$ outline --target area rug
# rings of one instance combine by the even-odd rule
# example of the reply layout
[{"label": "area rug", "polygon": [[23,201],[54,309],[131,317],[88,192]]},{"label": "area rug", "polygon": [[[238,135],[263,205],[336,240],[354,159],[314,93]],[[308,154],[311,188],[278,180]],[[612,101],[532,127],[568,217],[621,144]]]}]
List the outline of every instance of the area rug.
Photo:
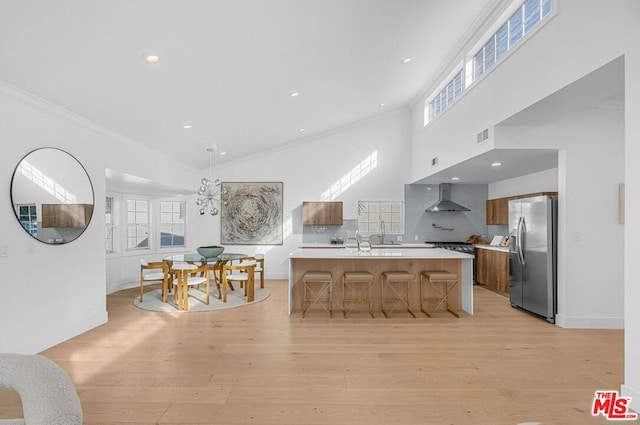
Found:
[{"label": "area rug", "polygon": [[263,301],[269,297],[270,293],[266,288],[255,287],[255,301],[248,303],[244,297],[242,289],[236,287],[235,291],[228,291],[227,302],[223,303],[217,296],[217,292],[214,288],[211,293],[209,305],[205,304],[205,294],[192,287],[189,292],[188,311],[181,311],[176,308],[173,303],[173,294],[169,294],[168,303],[162,302],[161,289],[158,289],[144,293],[142,304],[137,295],[134,299],[133,302],[136,307],[145,310],[161,312],[173,312],[178,313],[197,312],[221,310],[246,306],[254,304]]}]

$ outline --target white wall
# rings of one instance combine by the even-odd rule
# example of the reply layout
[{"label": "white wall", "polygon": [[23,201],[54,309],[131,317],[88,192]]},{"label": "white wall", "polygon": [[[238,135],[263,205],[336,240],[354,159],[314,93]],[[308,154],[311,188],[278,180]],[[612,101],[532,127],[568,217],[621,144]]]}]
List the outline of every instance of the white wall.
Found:
[{"label": "white wall", "polygon": [[554,168],[540,172],[526,175],[493,183],[488,185],[488,199],[492,199],[519,195],[538,192],[558,192],[558,169]]},{"label": "white wall", "polygon": [[[104,239],[105,167],[113,168],[168,183],[181,184],[183,179],[191,180],[191,172],[159,154],[151,152],[130,141],[124,139],[73,115],[0,81],[0,137],[3,141],[0,148],[0,169],[4,170],[4,184],[0,186],[0,195],[5,201],[5,207],[0,212],[0,244],[7,246],[8,256],[0,258],[3,276],[0,280],[0,291],[3,295],[3,305],[0,309],[0,352],[36,353],[101,324],[107,320]],[[96,201],[94,215],[88,228],[76,241],[62,245],[48,245],[36,241],[23,230],[16,220],[9,201],[10,183],[13,170],[22,157],[32,150],[46,146],[57,147],[71,153],[84,165],[92,181]],[[34,244],[34,253],[27,253],[27,244]]]},{"label": "white wall", "polygon": [[[558,325],[569,327],[590,327],[621,328],[623,324],[623,228],[615,221],[615,202],[611,202],[617,186],[624,178],[624,121],[621,106],[615,104],[616,95],[623,90],[623,61],[614,56],[604,63],[594,63],[594,58],[605,59],[613,52],[620,54],[620,48],[604,49],[584,57],[567,55],[567,51],[586,49],[585,41],[604,34],[593,30],[584,22],[603,15],[592,16],[575,2],[562,2],[557,15],[475,85],[452,107],[414,139],[414,148],[421,151],[430,148],[438,152],[441,164],[448,164],[474,156],[490,148],[561,148],[558,170],[559,212]],[[484,128],[490,128],[491,140],[478,146],[475,135]],[[616,274],[589,273],[600,262],[608,263]],[[606,252],[592,249],[595,242],[608,245]],[[604,98],[612,98],[613,106],[609,108],[600,105]],[[416,175],[418,166],[425,172],[425,166],[419,162],[414,168],[414,177],[425,177]],[[598,207],[594,208],[594,193],[598,193]],[[604,15],[613,13],[605,8],[601,11]],[[607,170],[599,174],[593,170]],[[590,103],[599,105],[596,110]]]},{"label": "white wall", "polygon": [[624,307],[625,315],[625,381],[622,387],[623,395],[632,397],[632,408],[640,413],[640,342],[640,286],[638,282],[638,260],[640,256],[640,246],[637,241],[640,230],[640,164],[640,117],[640,52],[636,41],[640,40],[640,2],[629,0],[623,2],[627,12],[614,21],[609,26],[612,31],[619,31],[619,27],[626,28],[623,32],[627,42],[625,53],[625,183],[626,190],[625,198],[625,250],[624,259],[625,281]]},{"label": "white wall", "polygon": [[[496,141],[492,130],[489,141],[481,145],[475,143],[477,133],[486,128],[493,129],[499,123],[617,58],[624,56],[624,88],[625,92],[624,127],[625,163],[610,165],[608,157],[603,157],[605,164],[589,170],[580,164],[581,158],[573,152],[560,152],[558,191],[564,192],[564,228],[577,219],[576,229],[565,231],[564,256],[572,243],[584,243],[585,219],[582,199],[593,194],[593,177],[584,182],[580,179],[587,173],[602,177],[606,186],[611,186],[623,170],[626,184],[626,222],[624,226],[624,253],[618,249],[620,241],[615,241],[615,256],[606,249],[592,249],[586,258],[567,258],[562,318],[570,325],[597,321],[617,326],[617,316],[624,314],[625,336],[625,382],[622,388],[625,395],[633,396],[633,409],[640,410],[640,366],[636,360],[640,357],[640,312],[636,307],[640,299],[636,271],[633,264],[640,254],[640,248],[633,243],[640,231],[637,219],[640,215],[639,192],[640,173],[636,165],[640,159],[640,150],[637,142],[640,138],[640,84],[635,76],[640,75],[640,52],[636,44],[640,36],[640,1],[626,0],[608,2],[567,0],[558,2],[559,13],[543,28],[462,97],[459,101],[426,129],[422,129],[422,105],[419,101],[414,110],[412,180],[418,180],[431,174],[422,159],[439,155],[441,167],[453,165],[493,148]],[[614,270],[614,279],[599,275],[600,283],[594,285],[594,280],[587,275],[586,294],[582,292],[581,269],[595,260],[603,269]],[[599,226],[603,223],[612,228],[612,209],[599,210],[589,224]],[[617,307],[621,291],[618,279],[624,266],[624,309]],[[615,200],[615,187],[599,188],[608,204]],[[539,147],[549,147],[549,140],[539,139]],[[608,144],[610,139],[606,134],[597,143]],[[568,123],[568,128],[581,125],[576,121]],[[569,235],[577,236],[578,240],[566,240]],[[560,128],[561,135],[572,137]],[[601,296],[606,306],[599,307]],[[613,171],[614,177],[604,176]],[[584,247],[579,250],[583,253],[588,250]]]},{"label": "white wall", "polygon": [[[288,146],[278,151],[260,154],[228,166],[216,168],[216,174],[222,181],[282,181],[284,194],[284,244],[280,246],[226,246],[227,250],[251,253],[264,251],[266,278],[288,278],[288,254],[302,242],[302,201],[335,200],[344,201],[344,219],[357,219],[357,200],[404,200],[404,185],[409,179],[407,154],[409,150],[410,117],[408,110],[400,110],[388,114],[378,119],[355,124],[316,138]],[[361,172],[360,164],[374,157],[376,162],[369,173]],[[214,243],[219,241],[219,223],[215,223],[216,233]]]},{"label": "white wall", "polygon": [[[265,278],[270,279],[288,279],[288,254],[302,243],[302,201],[333,200],[344,201],[344,220],[357,219],[357,200],[404,200],[404,185],[408,179],[407,154],[409,147],[410,116],[408,109],[391,112],[377,119],[353,124],[324,135],[283,147],[276,151],[262,153],[225,165],[214,164],[214,177],[228,182],[237,181],[283,181],[283,206],[284,244],[275,246],[247,245],[225,245],[226,252],[239,252],[248,254],[261,253],[265,254]],[[193,252],[198,245],[220,244],[220,216],[200,216],[195,209],[195,196],[185,197],[187,204],[187,245],[186,249],[164,250],[154,246],[148,251],[123,252],[107,256],[107,293],[138,285],[139,258],[158,259],[175,252]],[[361,164],[375,157],[375,163],[370,172],[362,171]],[[196,187],[200,177],[194,177],[191,186]],[[114,194],[125,199],[127,194],[121,191]],[[201,170],[197,175],[208,175],[208,170]],[[157,201],[157,196],[148,196],[152,203]]]}]

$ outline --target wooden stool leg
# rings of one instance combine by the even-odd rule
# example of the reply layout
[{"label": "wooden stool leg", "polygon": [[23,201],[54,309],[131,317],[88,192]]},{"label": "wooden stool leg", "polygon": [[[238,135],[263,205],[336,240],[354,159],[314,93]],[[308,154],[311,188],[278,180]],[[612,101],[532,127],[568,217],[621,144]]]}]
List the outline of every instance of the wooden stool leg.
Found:
[{"label": "wooden stool leg", "polygon": [[[310,282],[303,281],[303,292],[302,315],[303,319],[313,305],[318,304],[323,307],[324,310],[328,312],[330,317],[332,318],[332,281],[328,281],[324,282],[320,281]],[[324,285],[317,291],[313,290],[309,284],[317,283]],[[327,292],[327,304],[325,305],[320,298],[324,296]],[[306,304],[307,300],[311,303],[307,306]],[[311,296],[307,296],[307,292],[311,294]]]}]

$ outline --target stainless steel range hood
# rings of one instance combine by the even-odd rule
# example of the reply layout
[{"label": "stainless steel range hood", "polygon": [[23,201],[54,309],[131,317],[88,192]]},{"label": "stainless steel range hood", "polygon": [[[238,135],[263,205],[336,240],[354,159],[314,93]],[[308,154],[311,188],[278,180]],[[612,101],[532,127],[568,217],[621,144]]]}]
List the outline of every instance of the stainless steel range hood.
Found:
[{"label": "stainless steel range hood", "polygon": [[465,207],[454,202],[450,198],[451,188],[451,184],[444,183],[439,185],[439,200],[435,203],[426,209],[427,212],[440,212],[463,211],[472,211]]}]

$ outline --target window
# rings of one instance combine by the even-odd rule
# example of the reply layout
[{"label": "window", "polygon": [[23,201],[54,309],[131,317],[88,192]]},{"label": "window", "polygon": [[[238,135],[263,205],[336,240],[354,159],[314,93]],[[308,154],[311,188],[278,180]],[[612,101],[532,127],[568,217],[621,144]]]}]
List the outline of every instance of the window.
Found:
[{"label": "window", "polygon": [[464,89],[468,87],[477,79],[486,73],[522,39],[542,22],[551,12],[553,8],[552,0],[527,0],[522,3],[516,4],[515,12],[506,18],[515,9],[510,8],[505,12],[504,21],[497,31],[490,36],[481,48],[472,55],[468,55],[468,61],[443,88],[438,89],[437,93],[426,101],[424,107],[424,127],[449,107],[463,94]]},{"label": "window", "polygon": [[486,72],[527,34],[541,22],[552,10],[552,0],[526,0],[500,28],[496,33],[492,35],[480,50],[474,55],[472,63],[474,68],[473,72],[474,80],[478,78]]},{"label": "window", "polygon": [[453,104],[456,99],[461,96],[464,88],[463,83],[463,75],[464,71],[462,68],[441,90],[432,100],[427,102],[425,106],[425,110],[424,125],[428,123]]},{"label": "window", "polygon": [[150,246],[149,241],[149,201],[138,199],[130,199],[126,201],[126,230],[127,250],[140,249],[149,249]]},{"label": "window", "polygon": [[381,235],[382,231],[386,234],[404,234],[404,206],[403,202],[386,201],[358,201],[358,231],[363,235]]},{"label": "window", "polygon": [[113,252],[115,251],[114,246],[114,197],[107,196],[105,200],[105,249],[107,253]]},{"label": "window", "polygon": [[185,219],[186,203],[183,201],[159,201],[160,217],[160,247],[166,247],[185,246]]},{"label": "window", "polygon": [[21,204],[17,205],[18,217],[20,223],[25,230],[30,234],[34,236],[37,234],[37,212],[35,204]]}]

